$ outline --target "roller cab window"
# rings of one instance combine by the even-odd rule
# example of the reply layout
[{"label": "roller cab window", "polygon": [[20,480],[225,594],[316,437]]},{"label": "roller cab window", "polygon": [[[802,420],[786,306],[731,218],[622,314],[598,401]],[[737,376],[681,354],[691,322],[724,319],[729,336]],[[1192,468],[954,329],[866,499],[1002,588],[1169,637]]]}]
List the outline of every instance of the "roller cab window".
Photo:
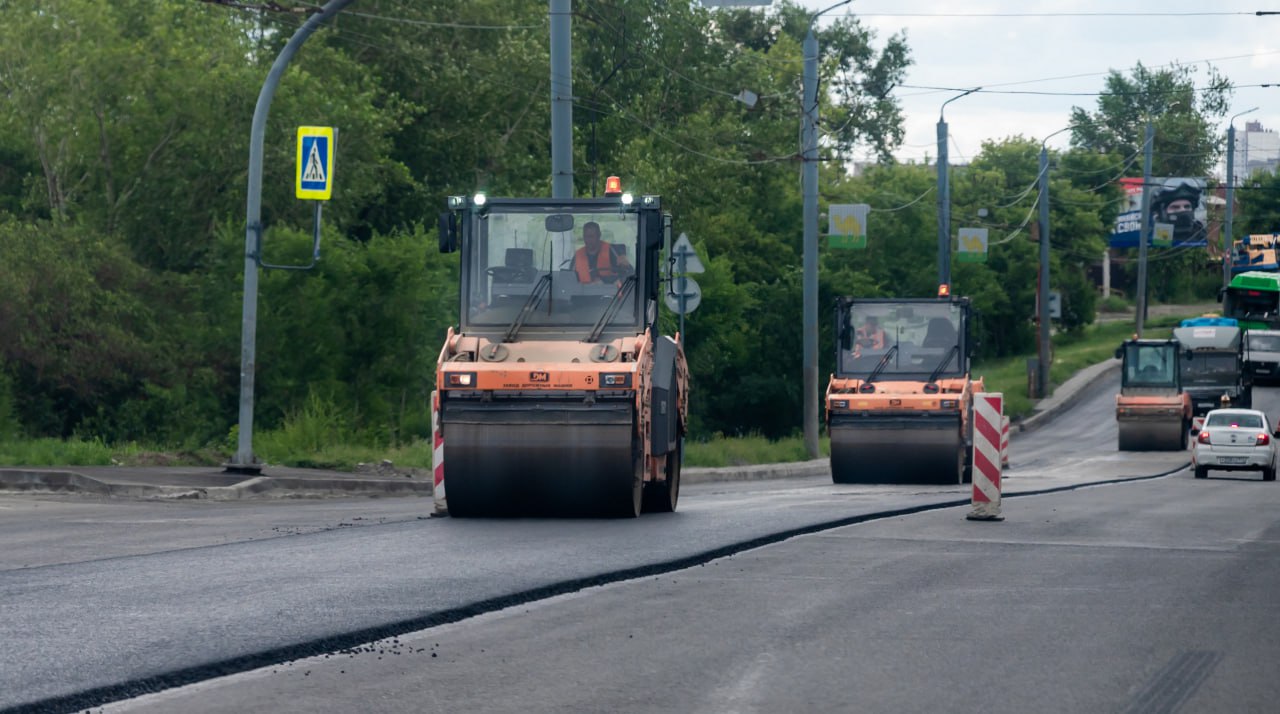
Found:
[{"label": "roller cab window", "polygon": [[840,326],[842,333],[839,370],[842,375],[855,377],[864,376],[875,371],[880,378],[891,379],[895,376],[917,378],[937,373],[936,378],[956,377],[965,374],[967,353],[964,338],[961,306],[948,302],[929,303],[923,302],[900,305],[855,302],[849,307],[846,324]]},{"label": "roller cab window", "polygon": [[463,267],[463,302],[467,324],[481,329],[504,329],[519,319],[522,330],[569,326],[592,327],[612,302],[621,303],[610,324],[615,327],[630,327],[640,324],[639,290],[622,290],[643,259],[639,247],[639,216],[614,209],[591,209],[544,206],[493,206],[482,216],[476,218],[472,250],[467,251]]}]

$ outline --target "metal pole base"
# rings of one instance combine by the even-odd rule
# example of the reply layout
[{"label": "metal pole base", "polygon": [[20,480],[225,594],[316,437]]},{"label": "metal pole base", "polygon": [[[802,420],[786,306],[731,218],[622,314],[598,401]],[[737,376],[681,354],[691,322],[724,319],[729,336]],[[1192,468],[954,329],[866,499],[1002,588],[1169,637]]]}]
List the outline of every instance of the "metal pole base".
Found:
[{"label": "metal pole base", "polygon": [[223,463],[224,473],[232,473],[252,475],[260,475],[266,464],[262,463],[241,464],[237,463]]}]

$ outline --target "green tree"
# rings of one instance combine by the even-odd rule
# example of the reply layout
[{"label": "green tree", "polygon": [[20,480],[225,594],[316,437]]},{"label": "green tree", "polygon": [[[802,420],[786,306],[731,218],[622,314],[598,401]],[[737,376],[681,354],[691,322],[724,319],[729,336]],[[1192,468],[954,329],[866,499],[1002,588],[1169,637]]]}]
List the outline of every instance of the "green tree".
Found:
[{"label": "green tree", "polygon": [[[1204,86],[1196,87],[1199,67],[1180,65],[1153,70],[1138,63],[1128,76],[1114,70],[1109,75],[1093,113],[1079,107],[1072,108],[1072,147],[1125,157],[1124,176],[1141,176],[1146,123],[1153,125],[1152,177],[1205,177],[1215,164],[1222,148],[1216,126],[1226,113],[1233,88],[1229,80],[1209,65]],[[1205,289],[1213,283],[1208,274],[1220,269],[1220,263],[1198,250],[1157,248],[1150,251],[1148,284],[1153,290],[1151,297],[1158,300],[1201,298]],[[1127,271],[1126,289],[1135,290],[1137,270]]]}]

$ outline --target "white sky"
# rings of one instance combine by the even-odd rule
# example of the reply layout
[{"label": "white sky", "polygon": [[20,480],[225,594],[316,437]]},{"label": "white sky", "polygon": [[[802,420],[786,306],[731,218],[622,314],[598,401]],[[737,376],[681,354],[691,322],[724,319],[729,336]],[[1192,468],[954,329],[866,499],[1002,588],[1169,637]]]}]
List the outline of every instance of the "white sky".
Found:
[{"label": "white sky", "polygon": [[[858,0],[825,14],[821,23],[851,12],[876,33],[877,49],[895,32],[904,29],[914,64],[908,70],[904,84],[945,87],[985,87],[993,90],[1096,93],[1104,89],[1105,74],[1113,68],[1127,75],[1138,61],[1151,68],[1174,62],[1199,65],[1198,86],[1207,81],[1206,59],[1236,85],[1228,116],[1258,106],[1259,110],[1235,119],[1238,139],[1246,121],[1259,120],[1265,128],[1280,130],[1280,89],[1244,86],[1280,82],[1280,15],[1255,17],[1255,10],[1280,10],[1280,2],[1226,0],[969,0],[965,2],[936,0]],[[1038,139],[1067,126],[1073,105],[1095,111],[1097,97],[975,93],[948,104],[944,113],[951,138],[951,162],[962,163],[979,152],[982,142],[1017,135]],[[895,91],[903,107],[906,135],[898,156],[902,160],[936,158],[937,125],[941,104],[958,93],[901,88]],[[803,0],[803,5],[818,12],[839,0]],[[1066,148],[1069,131],[1049,139],[1050,147]],[[1103,13],[1098,16],[1025,16],[1039,13]],[[1016,17],[955,17],[979,13],[1018,13]],[[1181,15],[1177,13],[1246,13],[1227,15]],[[1120,16],[1116,13],[1137,13],[1143,16]],[[1220,124],[1225,136],[1227,117]],[[1088,75],[1053,80],[1068,75]]]}]

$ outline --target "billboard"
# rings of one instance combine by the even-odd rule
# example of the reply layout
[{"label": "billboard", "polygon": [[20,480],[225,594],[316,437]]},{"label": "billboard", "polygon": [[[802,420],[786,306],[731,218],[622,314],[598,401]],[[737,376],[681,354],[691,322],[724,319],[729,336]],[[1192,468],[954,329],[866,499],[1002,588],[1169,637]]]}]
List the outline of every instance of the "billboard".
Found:
[{"label": "billboard", "polygon": [[[1148,234],[1149,246],[1156,233],[1156,224],[1167,224],[1172,227],[1172,241],[1164,245],[1182,248],[1207,246],[1206,230],[1207,214],[1205,196],[1206,179],[1202,178],[1180,177],[1151,178],[1151,226]],[[1114,248],[1137,248],[1140,239],[1143,179],[1139,177],[1121,178],[1119,184],[1125,195],[1126,202],[1117,217],[1115,227],[1110,237],[1110,246]]]}]

